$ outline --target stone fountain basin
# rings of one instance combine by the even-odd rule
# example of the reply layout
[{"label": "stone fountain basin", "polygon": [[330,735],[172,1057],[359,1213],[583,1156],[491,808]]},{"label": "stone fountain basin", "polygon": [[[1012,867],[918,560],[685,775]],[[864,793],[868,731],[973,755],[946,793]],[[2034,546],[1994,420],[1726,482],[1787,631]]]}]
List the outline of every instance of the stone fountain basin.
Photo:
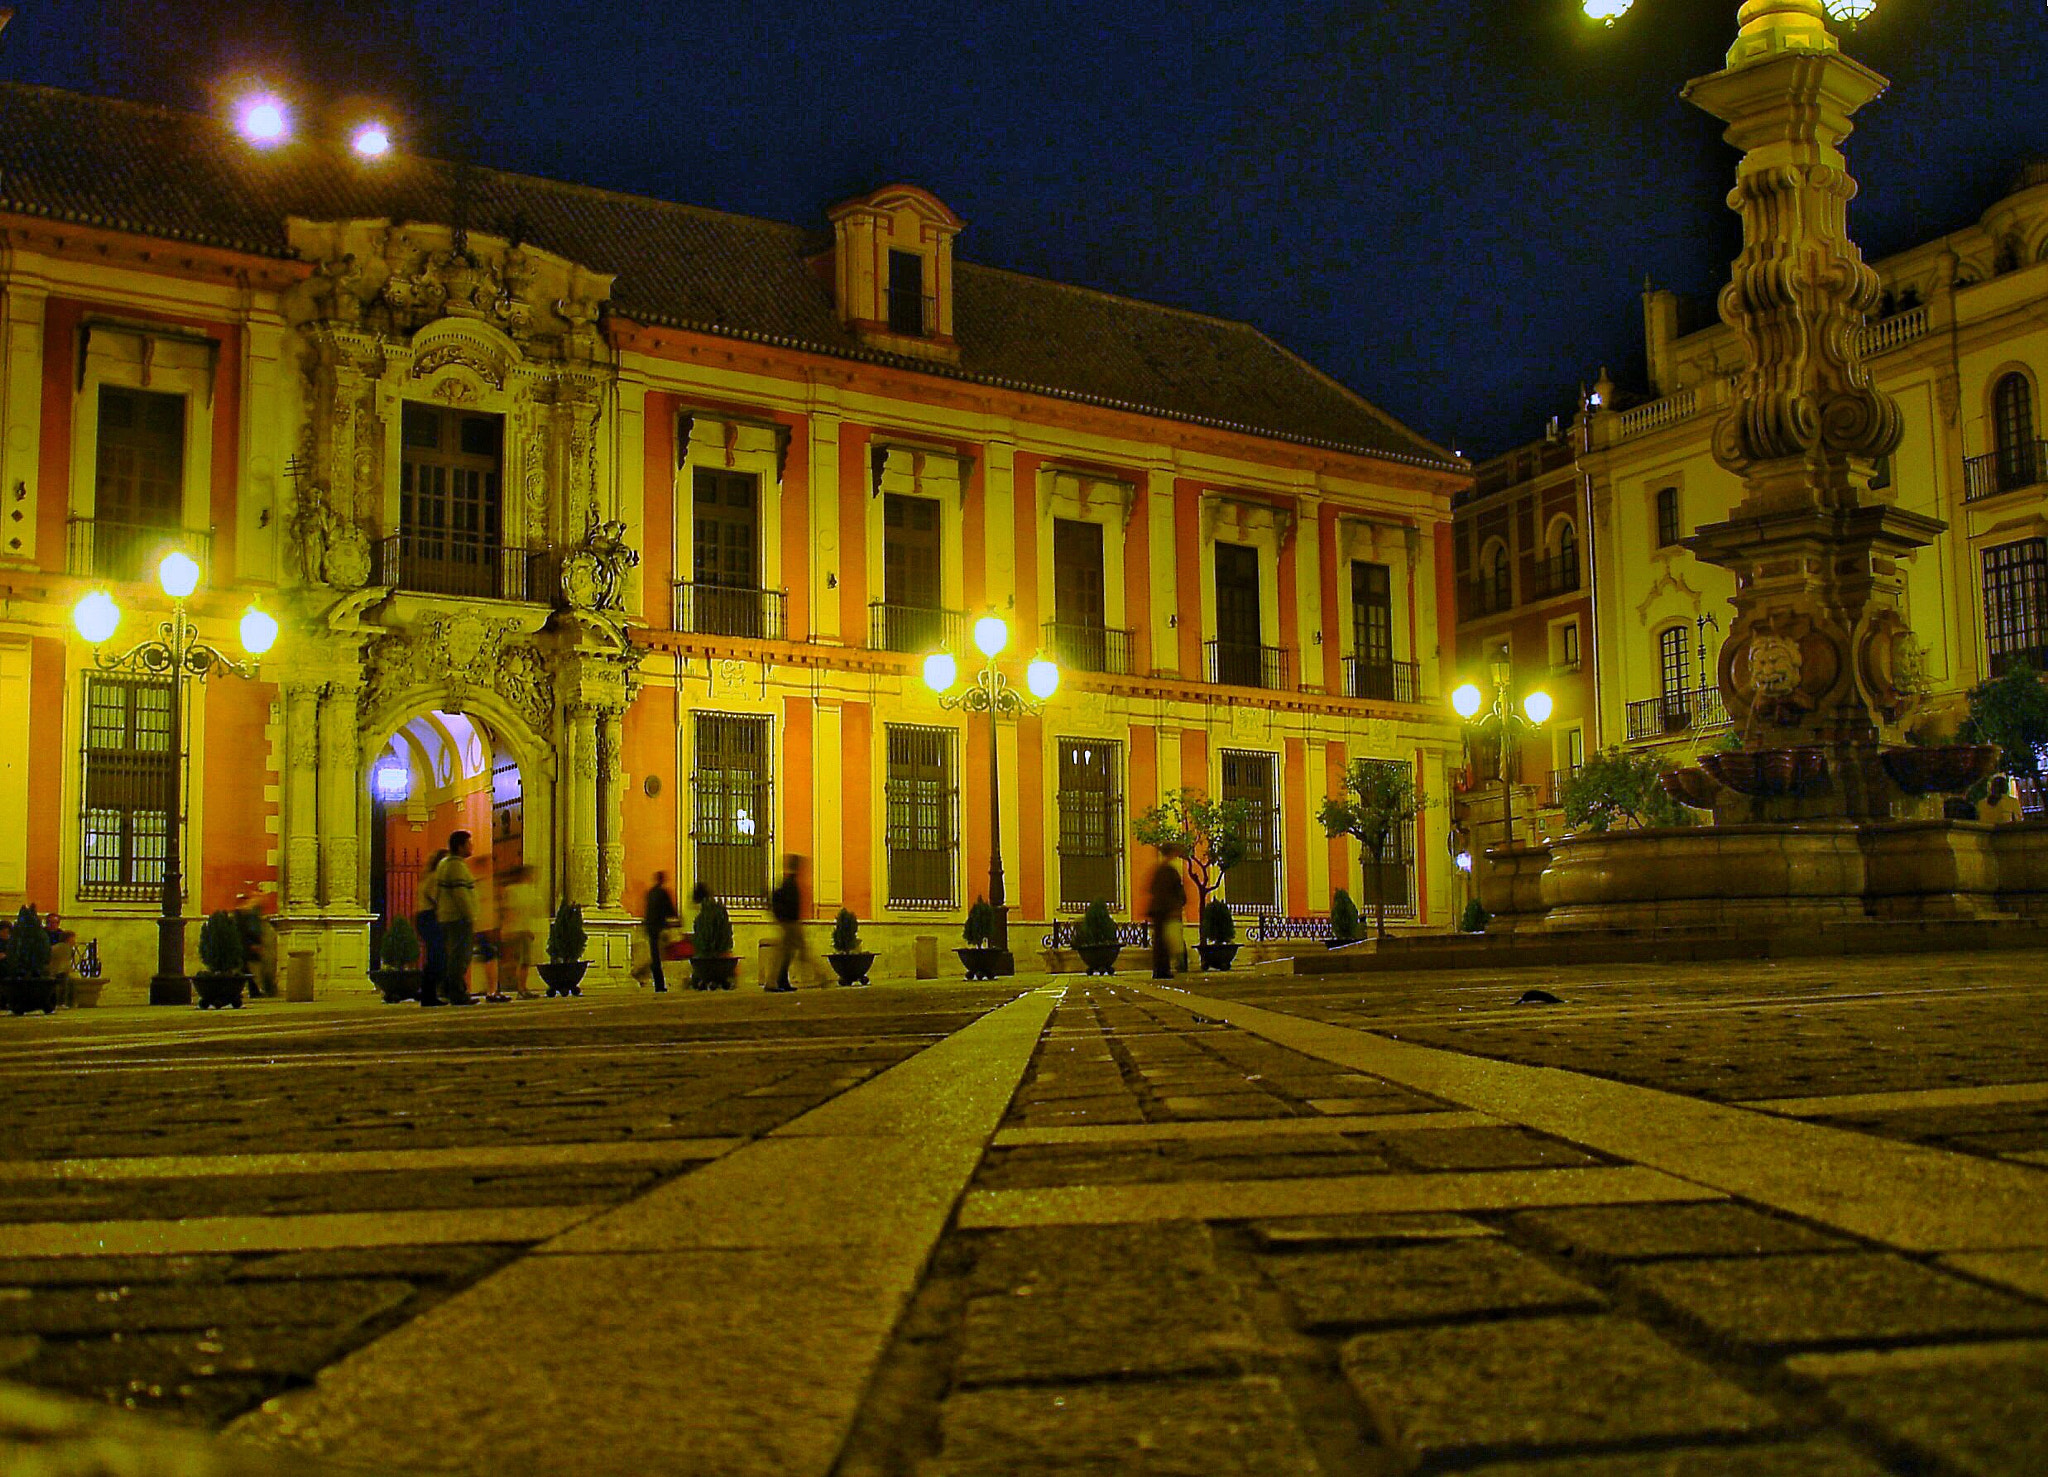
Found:
[{"label": "stone fountain basin", "polygon": [[1904,791],[1912,795],[1964,794],[1995,771],[2002,753],[1996,745],[1950,745],[1896,748],[1883,751],[1879,758],[1889,777]]},{"label": "stone fountain basin", "polygon": [[1743,795],[1760,798],[1806,794],[1825,786],[1829,772],[1826,753],[1817,747],[1792,748],[1725,751],[1700,755],[1700,767],[1723,785]]}]

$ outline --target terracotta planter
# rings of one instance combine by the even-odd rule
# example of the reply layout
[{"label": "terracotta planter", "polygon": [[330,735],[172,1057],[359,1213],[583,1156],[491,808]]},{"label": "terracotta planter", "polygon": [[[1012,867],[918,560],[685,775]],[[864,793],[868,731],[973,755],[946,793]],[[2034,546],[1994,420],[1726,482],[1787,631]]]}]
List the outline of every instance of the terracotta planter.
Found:
[{"label": "terracotta planter", "polygon": [[11,1014],[18,1016],[34,1012],[50,1014],[56,1009],[57,999],[56,979],[45,976],[9,976],[4,979],[4,996],[7,1008]]},{"label": "terracotta planter", "polygon": [[1234,942],[1221,943],[1201,943],[1196,946],[1206,972],[1228,972],[1241,946]]},{"label": "terracotta planter", "polygon": [[1716,794],[1721,787],[1711,774],[1700,767],[1668,771],[1662,775],[1660,782],[1666,794],[1679,803],[1691,809],[1712,812]]},{"label": "terracotta planter", "polygon": [[1911,795],[1963,794],[1997,770],[2001,751],[1996,745],[1948,745],[1889,749],[1879,756],[1886,772],[1901,789]]},{"label": "terracotta planter", "polygon": [[702,990],[734,988],[739,959],[734,955],[693,955],[690,960],[692,989]]},{"label": "terracotta planter", "polygon": [[218,974],[202,971],[191,977],[198,996],[199,1009],[242,1008],[244,991],[250,977],[245,973]]},{"label": "terracotta planter", "polygon": [[868,975],[875,957],[872,952],[859,952],[845,953],[833,952],[826,956],[841,984],[849,986],[869,984]]},{"label": "terracotta planter", "polygon": [[547,987],[545,993],[549,997],[581,996],[580,982],[588,968],[587,960],[550,961],[534,966]]},{"label": "terracotta planter", "polygon": [[1118,957],[1123,946],[1118,943],[1091,945],[1075,945],[1076,951],[1082,960],[1086,974],[1092,976],[1113,975]]}]

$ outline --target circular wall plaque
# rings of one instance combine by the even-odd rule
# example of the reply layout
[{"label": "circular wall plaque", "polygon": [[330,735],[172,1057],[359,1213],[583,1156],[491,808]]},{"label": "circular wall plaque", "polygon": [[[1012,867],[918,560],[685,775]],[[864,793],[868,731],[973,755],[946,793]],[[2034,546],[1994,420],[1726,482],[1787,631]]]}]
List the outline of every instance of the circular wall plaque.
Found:
[{"label": "circular wall plaque", "polygon": [[650,774],[643,780],[643,790],[646,795],[651,798],[658,796],[662,787],[660,777]]}]

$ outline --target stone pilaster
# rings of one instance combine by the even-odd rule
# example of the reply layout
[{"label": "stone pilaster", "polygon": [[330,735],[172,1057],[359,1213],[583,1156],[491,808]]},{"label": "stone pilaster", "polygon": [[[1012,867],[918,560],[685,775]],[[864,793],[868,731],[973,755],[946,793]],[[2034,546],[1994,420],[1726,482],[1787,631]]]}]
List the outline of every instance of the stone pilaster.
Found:
[{"label": "stone pilaster", "polygon": [[578,702],[565,707],[565,746],[568,762],[565,775],[561,830],[565,840],[566,866],[562,881],[563,899],[587,908],[598,904],[598,871],[597,786],[598,766],[596,709],[593,704]]},{"label": "stone pilaster", "polygon": [[323,904],[330,910],[355,910],[363,906],[360,898],[357,802],[361,783],[358,711],[361,678],[352,674],[330,684],[321,708],[320,764],[323,795],[320,842]]},{"label": "stone pilaster", "polygon": [[319,901],[319,757],[321,688],[316,684],[290,681],[284,685],[285,729],[283,904],[287,911],[298,912],[313,909]]},{"label": "stone pilaster", "polygon": [[622,711],[614,705],[601,706],[596,713],[596,827],[600,850],[598,904],[606,910],[622,907],[624,880],[622,734]]}]

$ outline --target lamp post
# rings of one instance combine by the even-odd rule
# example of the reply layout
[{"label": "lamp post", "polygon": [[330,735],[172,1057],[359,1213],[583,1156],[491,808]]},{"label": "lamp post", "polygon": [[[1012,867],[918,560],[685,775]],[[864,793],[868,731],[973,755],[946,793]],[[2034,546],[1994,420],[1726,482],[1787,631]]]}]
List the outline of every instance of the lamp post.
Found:
[{"label": "lamp post", "polygon": [[1499,771],[1503,788],[1504,846],[1513,844],[1512,794],[1516,741],[1521,731],[1533,731],[1547,721],[1553,710],[1552,698],[1539,689],[1524,696],[1521,713],[1514,710],[1509,697],[1511,673],[1508,662],[1497,658],[1490,667],[1494,693],[1490,708],[1479,686],[1469,682],[1461,685],[1451,694],[1451,704],[1471,732],[1497,731],[1499,736]]},{"label": "lamp post", "polygon": [[1000,772],[996,730],[998,716],[1018,717],[1039,712],[1057,689],[1060,678],[1059,666],[1041,654],[1027,665],[1025,691],[1019,691],[998,667],[996,659],[1008,645],[1009,627],[1002,618],[990,612],[974,622],[973,640],[984,659],[967,688],[952,692],[959,673],[953,654],[942,650],[928,655],[923,666],[924,681],[938,696],[942,709],[989,714],[990,806],[991,849],[988,897],[995,919],[990,945],[997,955],[995,973],[1006,976],[1015,973],[1007,942],[1007,912],[1001,850]]},{"label": "lamp post", "polygon": [[149,991],[151,1004],[188,1004],[192,988],[185,971],[181,838],[186,684],[218,673],[250,679],[257,675],[260,657],[272,647],[279,632],[278,622],[253,603],[240,619],[240,639],[249,660],[239,662],[201,639],[184,606],[197,587],[201,568],[188,554],[175,551],[163,557],[158,570],[159,584],[172,603],[171,618],[158,626],[158,635],[117,653],[104,650],[122,619],[118,605],[104,589],[87,593],[74,607],[74,622],[81,635],[94,647],[94,663],[104,671],[122,671],[168,680],[170,689],[167,741],[170,760],[165,776],[163,869],[158,930],[158,966]]}]

